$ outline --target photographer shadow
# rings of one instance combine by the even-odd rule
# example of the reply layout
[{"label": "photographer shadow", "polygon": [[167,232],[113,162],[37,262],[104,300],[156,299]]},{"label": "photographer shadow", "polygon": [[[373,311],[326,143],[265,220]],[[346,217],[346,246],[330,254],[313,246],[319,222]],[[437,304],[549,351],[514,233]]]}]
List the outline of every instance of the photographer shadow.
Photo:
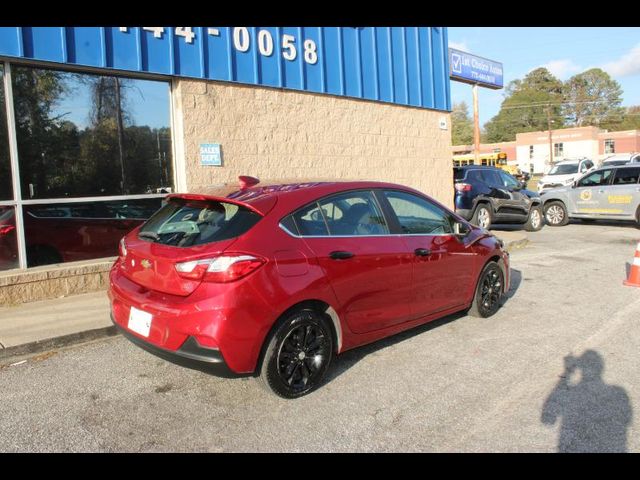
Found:
[{"label": "photographer shadow", "polygon": [[[592,350],[587,350],[579,357],[565,356],[565,370],[555,388],[546,400],[542,410],[541,420],[543,424],[554,425],[559,418],[561,423],[558,447],[558,452],[564,453],[575,452],[627,452],[627,430],[632,420],[632,410],[629,397],[624,389],[619,386],[605,384],[602,379],[604,362],[600,354]],[[571,383],[571,378],[576,371],[581,373],[580,380],[576,383]]]}]

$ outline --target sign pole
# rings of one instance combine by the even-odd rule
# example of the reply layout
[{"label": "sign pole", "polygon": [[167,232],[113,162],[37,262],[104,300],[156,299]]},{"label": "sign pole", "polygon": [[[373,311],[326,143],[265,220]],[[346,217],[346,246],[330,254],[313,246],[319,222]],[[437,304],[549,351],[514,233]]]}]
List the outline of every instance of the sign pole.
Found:
[{"label": "sign pole", "polygon": [[478,84],[474,84],[472,88],[473,96],[474,123],[474,154],[475,158],[474,163],[475,165],[479,165],[480,134],[479,121],[478,95],[477,91],[478,89]]}]

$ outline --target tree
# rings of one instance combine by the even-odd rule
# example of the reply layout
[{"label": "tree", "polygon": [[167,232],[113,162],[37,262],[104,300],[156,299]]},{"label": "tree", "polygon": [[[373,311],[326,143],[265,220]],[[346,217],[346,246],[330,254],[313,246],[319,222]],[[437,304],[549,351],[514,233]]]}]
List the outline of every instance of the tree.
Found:
[{"label": "tree", "polygon": [[601,122],[600,127],[612,131],[619,131],[640,129],[640,106],[637,105],[624,108],[621,108],[622,112],[617,115],[611,114]]},{"label": "tree", "polygon": [[577,127],[588,126],[595,126],[600,127],[604,124],[615,124],[617,118],[623,114],[624,110],[620,107],[622,100],[622,90],[619,84],[604,71],[598,68],[593,68],[582,73],[575,75],[564,83],[565,101],[566,103],[563,108],[563,112],[570,124]]},{"label": "tree", "polygon": [[563,84],[545,68],[541,67],[530,72],[522,80],[518,79],[509,83],[505,92],[505,99],[498,114],[485,124],[483,141],[490,143],[508,141],[514,141],[517,133],[544,130],[548,129],[548,108],[553,128],[560,128],[564,126],[561,104],[563,99]]},{"label": "tree", "polygon": [[473,120],[469,117],[468,106],[465,101],[457,103],[454,103],[451,115],[452,133],[452,145],[469,145],[473,143]]}]

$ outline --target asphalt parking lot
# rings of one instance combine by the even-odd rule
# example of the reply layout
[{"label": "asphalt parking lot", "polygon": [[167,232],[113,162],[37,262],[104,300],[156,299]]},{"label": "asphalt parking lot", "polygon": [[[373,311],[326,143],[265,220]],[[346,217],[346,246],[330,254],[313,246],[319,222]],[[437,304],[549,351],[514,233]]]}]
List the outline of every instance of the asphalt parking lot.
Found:
[{"label": "asphalt parking lot", "polygon": [[640,230],[628,224],[573,223],[561,228],[547,228],[529,235],[529,245],[512,252],[512,288],[503,307],[495,316],[484,320],[458,314],[342,355],[333,363],[328,383],[314,393],[294,401],[285,401],[264,391],[254,379],[220,379],[164,362],[118,336],[39,355],[21,364],[0,367],[0,451],[165,451],[218,452],[228,451],[489,452],[640,451],[640,422],[635,411],[640,403],[640,288],[622,286],[640,236]]}]

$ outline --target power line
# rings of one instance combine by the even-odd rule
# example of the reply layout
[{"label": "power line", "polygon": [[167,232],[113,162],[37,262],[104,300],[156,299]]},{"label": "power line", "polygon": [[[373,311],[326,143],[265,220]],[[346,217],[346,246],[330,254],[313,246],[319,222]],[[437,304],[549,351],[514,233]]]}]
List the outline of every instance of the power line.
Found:
[{"label": "power line", "polygon": [[526,108],[529,107],[552,106],[572,105],[587,104],[599,103],[608,102],[608,99],[597,99],[599,100],[587,101],[563,102],[538,102],[526,104],[517,104],[513,105],[501,106],[501,109]]}]

